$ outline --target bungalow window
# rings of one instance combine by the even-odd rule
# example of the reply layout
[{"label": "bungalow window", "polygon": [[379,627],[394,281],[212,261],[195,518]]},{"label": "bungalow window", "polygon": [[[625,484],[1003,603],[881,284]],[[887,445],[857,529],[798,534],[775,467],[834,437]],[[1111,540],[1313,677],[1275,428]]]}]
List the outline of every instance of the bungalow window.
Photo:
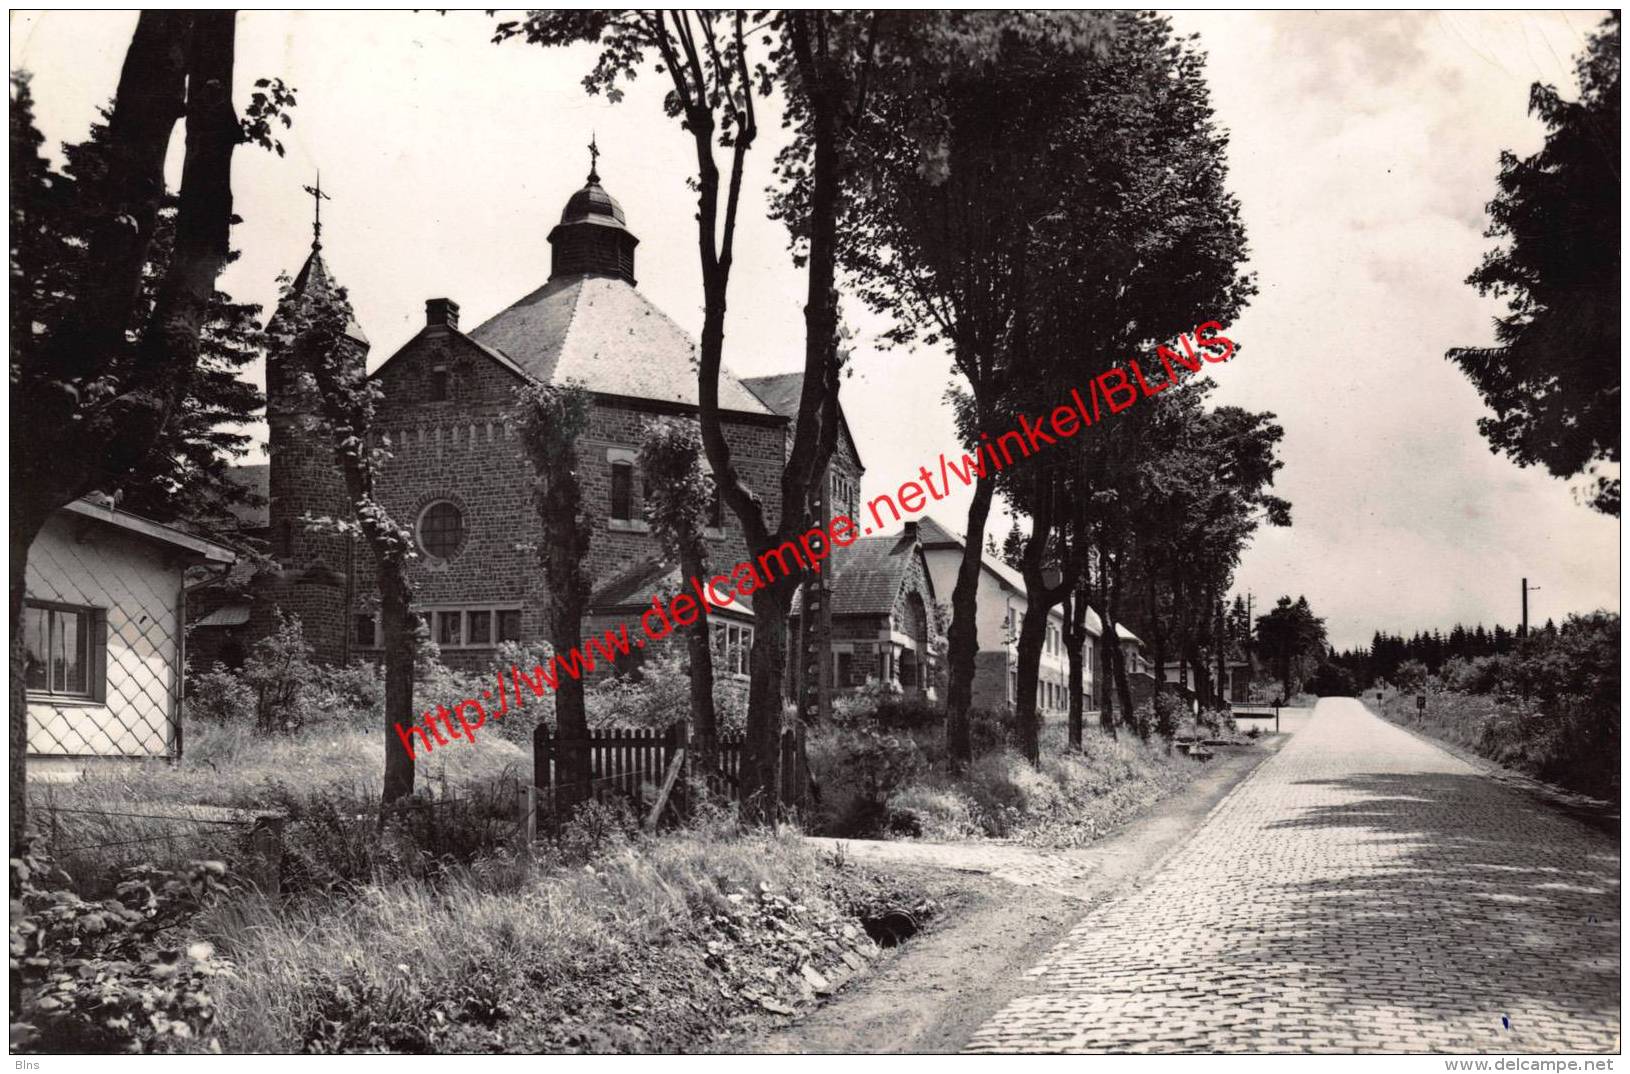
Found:
[{"label": "bungalow window", "polygon": [[521,636],[521,614],[518,608],[508,610],[499,610],[496,614],[497,618],[498,642],[512,641],[519,641]]},{"label": "bungalow window", "polygon": [[93,666],[92,637],[93,624],[103,621],[97,609],[29,603],[25,606],[24,631],[26,650],[25,684],[29,692],[57,696],[91,699],[96,695],[96,675]]},{"label": "bungalow window", "polygon": [[838,686],[843,687],[854,685],[854,658],[852,652],[839,652],[834,654],[836,661],[836,678]]},{"label": "bungalow window", "polygon": [[611,490],[610,517],[617,520],[629,521],[633,519],[633,466],[626,462],[614,462],[611,466]]}]

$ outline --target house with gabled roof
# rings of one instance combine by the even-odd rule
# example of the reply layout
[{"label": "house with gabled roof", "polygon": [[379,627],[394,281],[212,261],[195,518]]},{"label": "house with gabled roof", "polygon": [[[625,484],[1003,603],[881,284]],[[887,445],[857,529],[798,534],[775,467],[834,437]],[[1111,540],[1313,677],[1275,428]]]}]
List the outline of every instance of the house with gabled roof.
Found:
[{"label": "house with gabled roof", "polygon": [[[825,567],[832,611],[829,648],[833,664],[830,684],[840,693],[875,683],[929,700],[942,698],[943,648],[946,623],[916,524],[908,522],[899,533],[859,538],[846,547],[835,547]],[[793,606],[794,636],[803,615],[804,602],[802,593]]]},{"label": "house with gabled roof", "polygon": [[[973,696],[976,707],[996,708],[1017,702],[1018,634],[1028,602],[1023,576],[997,556],[983,555],[977,601],[977,627],[978,651]],[[1065,643],[1065,617],[1060,607],[1051,611],[1042,651],[1038,681],[1038,707],[1044,712],[1062,714],[1068,711],[1069,666]],[[932,579],[943,600],[949,602],[962,559],[965,538],[926,514],[916,525]],[[1086,622],[1088,641],[1083,653],[1082,686],[1089,710],[1099,710],[1106,678],[1099,669],[1098,642],[1103,636],[1102,620],[1094,609],[1088,608]],[[1141,640],[1121,623],[1115,629],[1132,675],[1144,673]]]}]

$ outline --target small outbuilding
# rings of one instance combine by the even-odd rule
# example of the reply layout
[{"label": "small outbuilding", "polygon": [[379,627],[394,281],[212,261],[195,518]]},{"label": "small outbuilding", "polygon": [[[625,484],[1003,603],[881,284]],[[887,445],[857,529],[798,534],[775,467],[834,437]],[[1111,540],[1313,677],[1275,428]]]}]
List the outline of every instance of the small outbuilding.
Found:
[{"label": "small outbuilding", "polygon": [[222,545],[87,498],[65,505],[47,522],[29,551],[23,624],[26,658],[29,769],[31,776],[70,776],[90,758],[179,758],[182,745],[181,712],[185,657],[185,570],[193,565],[231,565],[236,553]]}]

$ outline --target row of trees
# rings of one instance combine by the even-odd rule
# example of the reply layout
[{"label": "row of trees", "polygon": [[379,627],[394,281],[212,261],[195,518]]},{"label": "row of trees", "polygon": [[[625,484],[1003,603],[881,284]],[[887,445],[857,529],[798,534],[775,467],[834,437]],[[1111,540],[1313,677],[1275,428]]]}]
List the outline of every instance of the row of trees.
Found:
[{"label": "row of trees", "polygon": [[[613,98],[648,63],[669,80],[665,108],[692,136],[697,156],[698,247],[705,306],[699,359],[700,437],[708,464],[755,557],[810,528],[814,494],[837,440],[837,382],[842,365],[836,282],[843,269],[863,301],[894,319],[893,343],[945,344],[962,379],[952,395],[967,446],[1067,401],[1071,389],[1137,351],[1212,321],[1229,322],[1251,294],[1237,205],[1224,189],[1223,136],[1214,127],[1202,76],[1203,58],[1160,18],[1129,13],[549,12],[499,24],[496,38],[549,46],[591,41],[601,48],[585,87]],[[1204,406],[1204,387],[1176,389],[1105,431],[978,480],[967,526],[967,551],[951,601],[948,735],[953,758],[970,759],[967,716],[977,647],[974,600],[990,504],[997,493],[1032,522],[1019,559],[1031,601],[1020,635],[1019,725],[1027,753],[1036,758],[1036,673],[1049,610],[1068,601],[1072,661],[1080,667],[1089,600],[1114,620],[1135,593],[1164,592],[1173,614],[1173,650],[1198,658],[1243,543],[1259,521],[1288,522],[1286,504],[1268,495],[1280,431],[1269,415]],[[777,518],[736,473],[720,422],[717,393],[744,166],[757,135],[757,101],[777,91],[795,137],[778,160],[773,212],[788,226],[796,259],[808,268],[803,393],[781,489]],[[789,606],[803,577],[792,571],[754,594],[755,629],[743,796],[774,786]],[[1105,645],[1106,666],[1116,669],[1123,712],[1132,705],[1120,648]],[[1077,742],[1084,703],[1078,690],[1071,706]]]},{"label": "row of trees", "polygon": [[[602,47],[586,86],[611,96],[647,65],[669,81],[665,107],[695,142],[698,256],[705,303],[698,367],[700,449],[755,558],[812,527],[815,493],[838,438],[837,391],[843,360],[836,279],[848,271],[862,299],[896,319],[895,343],[945,343],[964,381],[953,395],[967,444],[1052,408],[1077,385],[1129,355],[1209,321],[1230,322],[1251,293],[1237,203],[1224,190],[1223,137],[1212,122],[1199,53],[1157,17],[1126,12],[548,12],[499,24],[495,37],[549,46],[591,40]],[[17,622],[28,545],[51,510],[93,488],[114,487],[177,435],[211,317],[221,317],[213,281],[230,256],[230,151],[246,137],[266,143],[290,96],[271,83],[241,118],[231,109],[232,15],[159,13],[141,16],[104,135],[107,165],[82,209],[85,252],[75,278],[49,289],[61,312],[15,301],[20,282],[48,280],[26,243],[13,249],[14,323],[45,330],[13,332],[13,408],[38,420],[14,421],[13,619]],[[1072,663],[1080,664],[1087,602],[1105,610],[1107,639],[1124,609],[1149,599],[1157,644],[1197,661],[1207,650],[1239,551],[1257,523],[1289,521],[1284,503],[1269,495],[1280,431],[1269,415],[1205,406],[1203,386],[1169,390],[1102,431],[978,481],[953,608],[948,732],[955,758],[968,759],[967,713],[976,649],[973,599],[991,501],[998,492],[1031,522],[1019,556],[1032,604],[1021,630],[1020,729],[1035,758],[1035,675],[1048,609],[1068,604]],[[779,159],[775,209],[806,272],[804,389],[775,513],[740,477],[722,430],[718,387],[745,164],[757,137],[759,104],[774,92],[795,137]],[[344,294],[323,294],[273,321],[274,345],[300,351],[356,506],[355,518],[326,521],[361,532],[378,567],[386,642],[386,800],[412,791],[412,764],[387,728],[407,720],[415,636],[406,534],[372,497],[382,449],[369,438],[374,392],[346,350]],[[582,402],[558,385],[521,399],[521,426],[538,475],[539,555],[549,581],[551,640],[558,652],[580,643],[585,543],[569,419]],[[789,610],[802,576],[790,571],[753,594],[756,622],[742,790],[749,816],[762,812],[775,786]],[[185,114],[189,135],[171,242],[156,244],[169,130]],[[25,755],[20,647],[13,646],[13,766]],[[1123,714],[1132,705],[1119,646],[1105,645]],[[564,691],[556,704],[566,736],[575,706]],[[1072,730],[1079,741],[1083,698],[1071,698]],[[158,264],[157,286],[144,298],[144,272]]]}]

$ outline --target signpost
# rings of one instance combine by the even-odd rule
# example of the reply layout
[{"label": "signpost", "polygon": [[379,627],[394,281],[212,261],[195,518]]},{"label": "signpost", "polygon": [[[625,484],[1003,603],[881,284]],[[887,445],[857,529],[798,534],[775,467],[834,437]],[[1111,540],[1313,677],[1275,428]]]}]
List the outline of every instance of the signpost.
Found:
[{"label": "signpost", "polygon": [[1417,694],[1416,699],[1417,711],[1424,712],[1426,708],[1426,696],[1423,694]]}]

